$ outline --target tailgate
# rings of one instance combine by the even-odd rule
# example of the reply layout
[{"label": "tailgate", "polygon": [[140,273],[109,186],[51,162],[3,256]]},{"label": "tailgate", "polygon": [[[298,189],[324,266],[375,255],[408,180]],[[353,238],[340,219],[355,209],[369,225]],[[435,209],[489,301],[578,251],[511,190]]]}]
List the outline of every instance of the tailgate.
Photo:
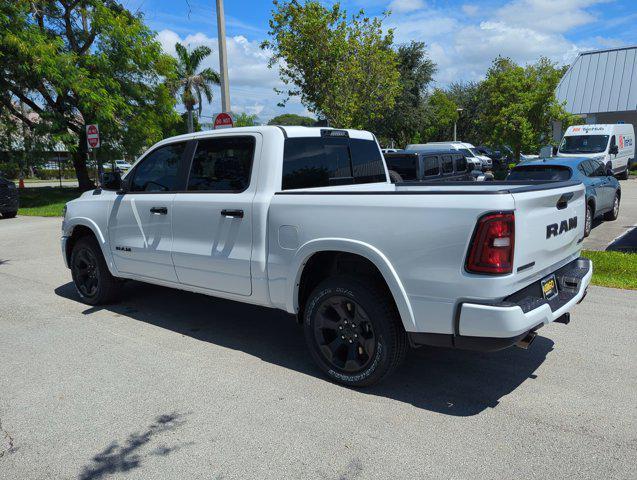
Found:
[{"label": "tailgate", "polygon": [[531,191],[511,192],[515,202],[515,233],[514,272],[540,272],[563,262],[581,249],[581,241],[584,232],[585,210],[585,187],[581,184],[561,188],[535,189]]}]

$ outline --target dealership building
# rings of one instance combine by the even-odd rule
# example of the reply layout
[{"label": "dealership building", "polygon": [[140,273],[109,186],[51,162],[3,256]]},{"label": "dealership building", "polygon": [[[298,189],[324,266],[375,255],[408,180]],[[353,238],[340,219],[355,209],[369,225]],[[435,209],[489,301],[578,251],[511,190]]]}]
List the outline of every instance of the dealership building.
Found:
[{"label": "dealership building", "polygon": [[[637,128],[637,46],[626,47],[586,52],[580,54],[572,64],[561,80],[556,90],[556,95],[559,102],[565,102],[566,110],[583,118],[583,123],[594,124],[631,123]],[[553,131],[556,137],[561,136],[561,131]],[[561,130],[557,124],[555,130]]]}]

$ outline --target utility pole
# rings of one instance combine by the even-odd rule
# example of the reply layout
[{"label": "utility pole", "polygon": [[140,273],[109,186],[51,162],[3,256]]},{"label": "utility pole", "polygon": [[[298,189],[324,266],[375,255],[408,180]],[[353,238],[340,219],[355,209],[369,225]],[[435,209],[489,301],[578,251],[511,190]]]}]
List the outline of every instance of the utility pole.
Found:
[{"label": "utility pole", "polygon": [[[454,120],[453,139],[453,141],[457,141],[457,120],[458,119]],[[457,108],[456,110],[459,116],[461,114],[459,113],[463,111],[463,108]]]},{"label": "utility pole", "polygon": [[220,83],[221,90],[222,112],[230,113],[231,109],[230,104],[229,85],[227,61],[226,39],[225,28],[225,17],[224,13],[223,0],[216,0],[217,21],[218,33],[218,40],[221,82]]}]

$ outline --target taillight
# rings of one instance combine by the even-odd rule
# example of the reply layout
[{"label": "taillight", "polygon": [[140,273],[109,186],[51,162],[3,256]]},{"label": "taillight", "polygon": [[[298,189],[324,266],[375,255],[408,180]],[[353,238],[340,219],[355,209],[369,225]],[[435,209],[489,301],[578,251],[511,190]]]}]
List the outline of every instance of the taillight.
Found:
[{"label": "taillight", "polygon": [[515,229],[515,218],[513,213],[494,213],[485,215],[479,219],[472,241],[466,263],[466,270],[473,273],[492,274],[507,274],[512,272],[513,264]]}]

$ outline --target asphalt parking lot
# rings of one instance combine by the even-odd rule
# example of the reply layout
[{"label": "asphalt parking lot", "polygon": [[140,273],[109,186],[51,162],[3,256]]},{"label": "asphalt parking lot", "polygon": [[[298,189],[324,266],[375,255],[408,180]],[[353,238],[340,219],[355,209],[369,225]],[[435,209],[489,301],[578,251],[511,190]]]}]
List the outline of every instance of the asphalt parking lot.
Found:
[{"label": "asphalt parking lot", "polygon": [[518,478],[637,479],[637,350],[635,346],[637,292],[591,287],[587,299],[575,309],[571,324],[544,327],[530,350],[510,349],[499,353],[485,354],[429,348],[412,352],[403,368],[384,385],[365,390],[349,390],[323,380],[306,352],[301,329],[281,312],[130,282],[121,303],[107,308],[91,308],[79,302],[59,253],[60,219],[25,217],[0,222],[0,479],[111,479],[118,478],[259,479]]}]

